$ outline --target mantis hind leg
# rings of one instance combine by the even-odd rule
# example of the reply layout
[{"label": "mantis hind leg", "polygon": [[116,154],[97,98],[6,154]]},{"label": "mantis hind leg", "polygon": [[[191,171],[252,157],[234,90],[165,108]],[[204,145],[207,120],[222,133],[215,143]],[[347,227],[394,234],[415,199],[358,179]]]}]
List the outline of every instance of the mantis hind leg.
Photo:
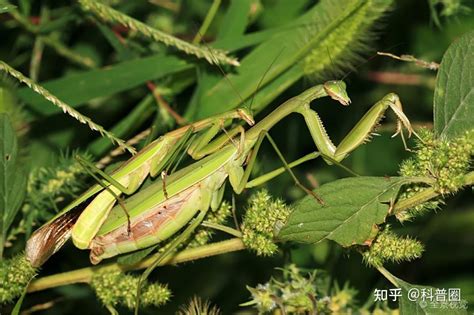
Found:
[{"label": "mantis hind leg", "polygon": [[[74,158],[79,162],[86,172],[95,179],[98,183],[100,185],[105,189],[110,185],[112,185],[122,192],[126,194],[132,194],[137,189],[131,189],[129,185],[124,185],[120,183],[117,179],[115,179],[110,175],[98,168],[90,162],[78,155]],[[111,194],[115,194],[112,191]]]},{"label": "mantis hind leg", "polygon": [[277,154],[284,165],[284,167],[286,170],[291,176],[297,186],[309,195],[315,198],[321,205],[325,204],[322,198],[313,191],[309,189],[301,183],[291,169],[289,165],[281,152],[274,141],[268,133],[266,133],[266,135],[269,141],[272,145]]},{"label": "mantis hind leg", "polygon": [[165,260],[169,258],[181,244],[188,240],[195,230],[202,222],[206,215],[211,203],[213,192],[210,190],[203,189],[200,204],[198,207],[199,214],[195,216],[191,223],[187,226],[181,234],[173,238],[170,242],[166,244],[164,251],[155,255],[153,263],[144,271],[140,278],[138,283],[137,290],[135,309],[135,314],[138,314],[139,304],[141,292],[142,283],[147,279],[151,272]]},{"label": "mantis hind leg", "polygon": [[144,271],[140,277],[137,288],[137,293],[136,297],[135,310],[134,314],[138,314],[139,305],[141,293],[142,285],[154,269],[173,254],[177,247],[188,239],[194,231],[202,222],[207,212],[202,210],[199,214],[185,230],[178,236],[174,238],[171,242],[167,244],[166,249],[161,253],[156,254],[155,259],[151,265]]}]

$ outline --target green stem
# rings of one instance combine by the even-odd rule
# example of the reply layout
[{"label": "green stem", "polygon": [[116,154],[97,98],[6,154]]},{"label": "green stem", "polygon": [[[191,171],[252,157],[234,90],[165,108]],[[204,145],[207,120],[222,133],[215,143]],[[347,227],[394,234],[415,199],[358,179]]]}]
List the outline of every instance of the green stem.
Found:
[{"label": "green stem", "polygon": [[[40,278],[32,282],[28,288],[28,293],[45,290],[50,288],[77,283],[89,283],[93,275],[100,271],[113,271],[117,270],[124,271],[144,269],[151,265],[157,258],[152,256],[134,265],[122,265],[115,263],[104,264],[100,266],[83,268]],[[185,250],[171,257],[169,257],[160,263],[160,266],[168,264],[175,264],[194,260],[217,255],[236,251],[243,250],[245,247],[240,238],[235,238],[210,244],[195,248]]]},{"label": "green stem", "polygon": [[3,258],[4,246],[5,242],[4,240],[6,239],[6,235],[3,234],[5,233],[0,233],[0,260],[4,259]]},{"label": "green stem", "polygon": [[97,66],[94,60],[88,57],[80,55],[65,45],[57,39],[50,35],[45,36],[38,36],[44,43],[52,48],[61,56],[65,58],[74,63],[89,69],[93,69]]},{"label": "green stem", "polygon": [[202,222],[202,226],[208,227],[217,230],[222,231],[238,238],[240,238],[242,237],[242,233],[239,231],[233,228],[223,225],[220,224],[207,221]]},{"label": "green stem", "polygon": [[433,187],[429,187],[420,192],[419,192],[412,196],[406,199],[400,200],[402,201],[397,202],[393,210],[393,214],[397,214],[420,204],[427,201],[440,195],[440,193],[436,191]]},{"label": "green stem", "polygon": [[464,184],[465,186],[469,186],[474,185],[474,171],[467,173],[464,177]]},{"label": "green stem", "polygon": [[[399,201],[395,206],[393,210],[393,214],[397,214],[429,200],[438,196],[442,194],[437,191],[432,187],[429,187],[418,193],[406,199]],[[464,180],[463,186],[469,186],[474,184],[474,171],[465,175]]]},{"label": "green stem", "polygon": [[221,4],[221,0],[214,0],[202,24],[198,32],[195,36],[192,42],[194,44],[199,44],[201,41],[203,36],[204,36],[213,20]]},{"label": "green stem", "polygon": [[35,25],[31,23],[30,22],[27,17],[23,16],[18,10],[13,10],[8,13],[23,27],[23,28],[30,32],[34,34],[38,34],[39,32],[39,26]]},{"label": "green stem", "polygon": [[[39,41],[47,45],[56,50],[57,53],[70,61],[87,68],[94,68],[97,66],[91,58],[82,56],[66,46],[57,39],[50,35],[41,35],[45,32],[41,32],[39,26],[32,24],[29,20],[16,10],[9,12],[18,24],[19,24],[26,30],[34,35],[37,35],[35,45]],[[47,20],[47,18],[42,16],[40,20]],[[35,81],[36,81],[35,76],[29,76]]]},{"label": "green stem", "polygon": [[396,287],[399,287],[399,285],[396,280],[391,273],[386,270],[385,268],[381,267],[376,267],[379,272],[390,282]]},{"label": "green stem", "polygon": [[201,224],[203,220],[206,215],[207,211],[201,211],[197,217],[193,221],[182,233],[171,241],[165,248],[163,252],[157,254],[150,257],[153,261],[140,276],[137,287],[134,314],[137,315],[139,314],[140,301],[142,285],[147,279],[153,270],[171,257],[173,253],[177,248],[181,244],[187,240],[197,227]]}]

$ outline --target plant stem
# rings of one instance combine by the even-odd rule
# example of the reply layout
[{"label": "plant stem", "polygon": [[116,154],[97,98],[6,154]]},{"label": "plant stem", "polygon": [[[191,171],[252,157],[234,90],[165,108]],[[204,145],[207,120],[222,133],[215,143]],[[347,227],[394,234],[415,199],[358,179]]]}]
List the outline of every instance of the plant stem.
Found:
[{"label": "plant stem", "polygon": [[203,36],[204,36],[213,20],[221,4],[221,0],[214,0],[205,18],[205,19],[198,32],[195,36],[192,42],[194,44],[199,44],[201,41]]},{"label": "plant stem", "polygon": [[[40,278],[32,282],[28,288],[28,292],[34,292],[65,285],[77,283],[88,283],[96,272],[107,270],[108,271],[118,270],[122,271],[137,270],[146,268],[154,262],[156,257],[152,256],[134,265],[121,265],[117,263],[113,263],[105,264],[100,266],[83,268]],[[160,266],[168,264],[175,264],[203,258],[231,252],[242,250],[246,247],[238,237],[232,239],[210,244],[195,248],[185,250],[173,256],[166,259],[159,264]]]},{"label": "plant stem", "polygon": [[233,228],[223,225],[207,221],[202,222],[202,226],[208,227],[217,230],[222,231],[233,236],[240,238],[242,237],[242,233],[239,231]]},{"label": "plant stem", "polygon": [[474,185],[474,171],[467,173],[464,178],[464,185],[467,186]]},{"label": "plant stem", "polygon": [[381,267],[376,267],[379,272],[396,287],[400,287],[396,280],[391,273],[386,270],[385,268]]},{"label": "plant stem", "polygon": [[406,199],[404,199],[396,203],[393,210],[393,214],[397,214],[413,207],[427,201],[440,195],[440,193],[436,191],[433,187],[429,187],[420,192],[419,192],[412,196]]},{"label": "plant stem", "polygon": [[[395,206],[393,210],[393,214],[396,214],[406,210],[420,204],[440,195],[442,194],[437,191],[432,187],[430,187],[406,199],[399,201]],[[474,184],[474,170],[473,172],[467,173],[464,178],[463,186],[469,186]]]}]

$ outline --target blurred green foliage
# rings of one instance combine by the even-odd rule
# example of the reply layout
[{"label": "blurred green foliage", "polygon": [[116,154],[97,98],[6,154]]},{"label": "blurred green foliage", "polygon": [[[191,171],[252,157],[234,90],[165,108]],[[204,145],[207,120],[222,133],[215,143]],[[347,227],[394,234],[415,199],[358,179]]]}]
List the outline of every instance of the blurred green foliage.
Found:
[{"label": "blurred green foliage", "polygon": [[[244,104],[252,104],[257,121],[283,101],[299,93],[311,84],[344,77],[353,103],[347,108],[331,106],[329,100],[318,101],[315,106],[334,142],[338,143],[373,103],[391,91],[399,95],[406,113],[416,127],[433,127],[433,100],[436,72],[384,57],[371,58],[376,51],[388,51],[395,54],[410,54],[424,60],[439,62],[450,44],[474,27],[473,2],[458,0],[395,1],[281,0],[235,0],[223,1],[208,30],[202,36],[206,44],[202,48],[212,47],[227,50],[242,63],[239,68],[223,64],[224,79],[220,70],[202,60],[144,37],[117,23],[107,22],[72,1],[0,1],[0,59],[41,84],[58,97],[125,140],[153,125],[152,135],[157,136],[180,125],[152,94],[150,82],[172,110],[189,121],[211,115]],[[18,137],[18,158],[30,175],[30,195],[13,223],[10,237],[5,236],[5,257],[11,257],[22,251],[33,224],[40,226],[79,193],[78,188],[91,183],[77,173],[77,183],[55,194],[40,193],[38,176],[45,176],[44,185],[48,185],[56,170],[75,167],[70,152],[77,150],[90,153],[93,160],[99,160],[113,148],[112,144],[61,112],[45,99],[2,74],[0,78],[0,113],[6,112]],[[392,287],[376,270],[364,265],[360,255],[347,252],[336,244],[326,241],[313,245],[284,244],[282,253],[269,258],[257,257],[250,252],[232,253],[181,265],[158,268],[151,278],[167,285],[173,295],[170,302],[160,309],[164,314],[174,313],[194,295],[211,300],[225,315],[249,309],[238,306],[251,298],[246,286],[255,287],[280,273],[274,269],[290,262],[308,269],[325,269],[335,284],[349,283],[358,292],[355,298],[360,304],[373,299],[372,290]],[[471,191],[462,191],[446,201],[441,211],[433,212],[393,230],[416,238],[426,245],[422,258],[409,263],[387,265],[392,273],[408,282],[446,288],[461,288],[462,296],[474,308],[473,241],[474,208]],[[125,1],[115,0],[102,2],[152,27],[191,43],[213,2],[178,0]],[[380,176],[396,175],[401,161],[409,156],[398,138],[389,139],[395,129],[391,115],[379,130],[380,136],[353,152],[343,163],[361,175]],[[72,314],[78,311],[96,314],[107,314],[88,286],[72,285],[27,295],[22,307],[26,309],[51,302],[43,314]],[[293,160],[314,150],[314,145],[300,117],[288,117],[271,131],[287,160]],[[42,267],[41,276],[89,265],[87,252],[67,246]],[[323,184],[348,175],[343,170],[326,164],[321,160],[298,167],[294,172],[306,183]],[[273,180],[266,188],[272,194],[290,203],[304,196],[288,175]],[[269,145],[264,144],[254,175],[280,167],[280,161]],[[250,192],[246,192],[235,200],[238,216],[242,214]],[[156,314],[156,309],[148,308],[142,314]]]}]

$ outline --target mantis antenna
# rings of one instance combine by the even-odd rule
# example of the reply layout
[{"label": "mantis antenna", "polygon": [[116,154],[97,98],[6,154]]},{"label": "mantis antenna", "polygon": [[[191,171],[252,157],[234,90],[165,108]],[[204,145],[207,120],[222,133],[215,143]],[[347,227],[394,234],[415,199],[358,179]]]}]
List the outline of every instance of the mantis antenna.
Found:
[{"label": "mantis antenna", "polygon": [[253,93],[251,101],[249,105],[249,111],[253,110],[252,109],[252,107],[256,94],[260,88],[263,81],[265,77],[273,66],[276,61],[281,55],[285,47],[284,45],[282,48],[272,61],[265,71],[263,75],[259,81],[255,90]]}]

